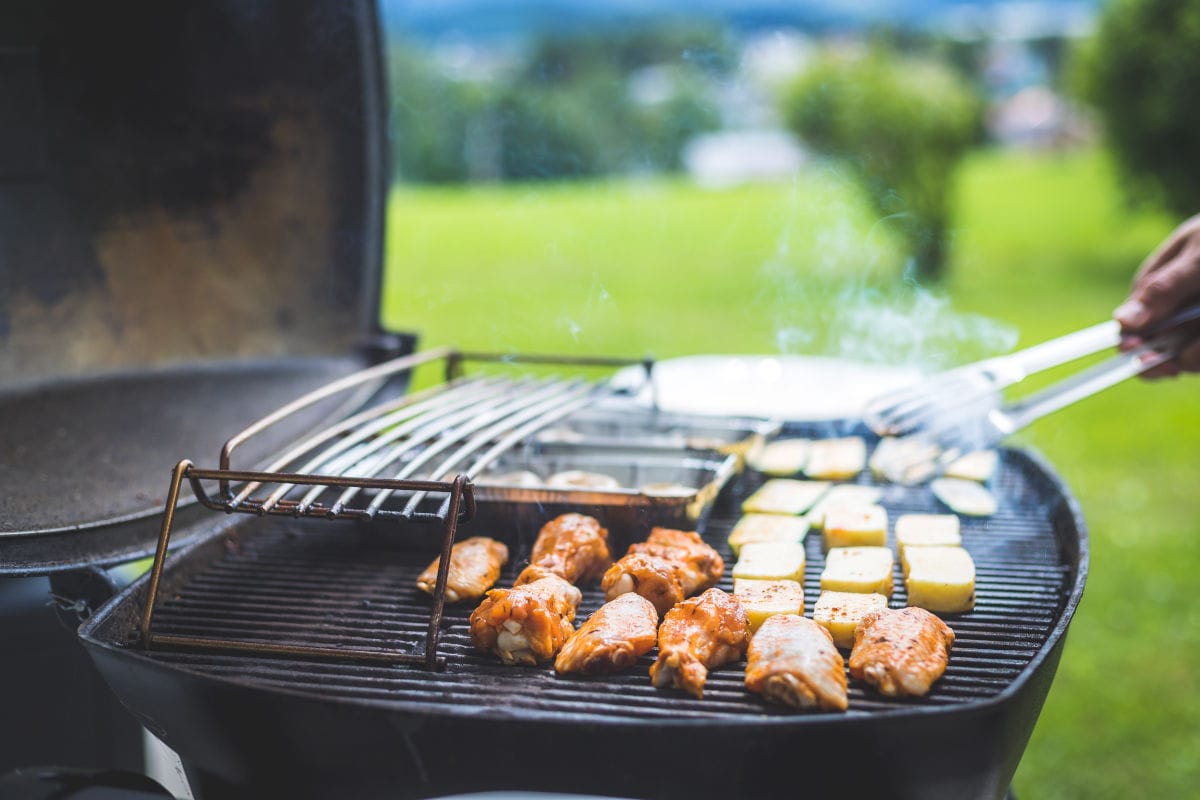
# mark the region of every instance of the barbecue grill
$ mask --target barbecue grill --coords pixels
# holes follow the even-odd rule
[[[616,552],[657,522],[697,525],[728,560],[726,541],[742,500],[760,481],[720,447],[657,442],[618,424],[648,411],[600,378],[529,377],[520,359],[475,374],[469,353],[414,354],[414,337],[382,331],[376,323],[385,178],[378,28],[369,3],[301,3],[208,3],[184,10],[135,1],[122,19],[42,2],[22,18],[25,43],[5,53],[14,86],[37,100],[17,142],[32,150],[21,185],[34,224],[6,219],[23,256],[0,305],[6,325],[0,364],[27,380],[4,390],[0,444],[23,458],[0,465],[8,492],[0,507],[0,559],[8,573],[67,575],[158,551],[152,572],[110,599],[79,630],[82,643],[126,708],[182,756],[197,797],[421,797],[483,789],[573,791],[633,797],[774,796],[791,790],[926,798],[1001,797],[1007,789],[1053,677],[1087,571],[1087,538],[1080,510],[1051,467],[1031,453],[1006,449],[994,488],[1001,502],[997,516],[963,523],[964,543],[978,564],[977,609],[948,620],[958,636],[946,675],[925,699],[889,701],[853,685],[847,714],[792,715],[745,693],[737,667],[714,671],[702,700],[649,686],[649,657],[624,674],[600,678],[559,678],[548,668],[506,668],[470,647],[464,609],[415,591],[415,576],[458,535],[488,534],[507,541],[514,555],[500,582],[512,582],[541,524],[565,509],[593,512],[610,525]],[[383,478],[355,473],[363,459],[314,456],[391,414],[428,402],[437,414],[461,387],[493,380],[542,382],[548,394],[467,432],[455,425],[386,462]],[[650,465],[671,456],[688,462],[692,493],[554,491],[487,482],[488,469],[565,468],[586,456],[626,464],[629,485],[662,483]],[[600,410],[612,446],[590,448],[544,434]],[[937,510],[926,488],[885,486],[883,503],[892,514]],[[853,421],[793,422],[783,432],[814,437],[862,433]],[[426,362],[445,365],[444,383],[414,394],[411,367]],[[72,220],[63,240],[71,259],[38,248],[49,221]],[[816,536],[808,541],[806,600],[811,609],[824,559]],[[375,441],[406,422],[402,415],[357,442]],[[603,601],[596,587],[585,587],[581,616]],[[609,368],[625,361],[601,359],[584,366]],[[462,460],[443,463],[470,442]]]

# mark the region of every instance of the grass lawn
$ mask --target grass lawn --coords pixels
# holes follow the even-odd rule
[[[1123,207],[1105,158],[1092,152],[1056,158],[986,153],[971,158],[960,178],[952,270],[943,290],[926,291],[901,278],[904,264],[885,226],[876,224],[838,173],[814,166],[790,184],[705,191],[671,180],[461,189],[398,189],[391,198],[385,322],[422,333],[424,346],[452,343],[466,348],[669,356],[696,353],[809,352],[936,367],[1027,344],[1099,321],[1121,300],[1137,262],[1171,229],[1172,219]],[[1156,385],[1133,381],[1043,421],[1020,437],[1049,456],[1080,498],[1092,532],[1092,573],[1054,685],[1017,776],[1017,793],[1028,798],[1189,797],[1200,780],[1200,581],[1200,380],[1192,378]]]

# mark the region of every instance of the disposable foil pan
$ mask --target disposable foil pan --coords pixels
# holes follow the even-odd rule
[[[546,521],[561,513],[576,512],[595,516],[621,540],[611,542],[621,553],[628,542],[642,538],[654,526],[701,529],[715,500],[738,468],[739,456],[733,453],[706,457],[685,454],[649,453],[643,450],[625,451],[613,449],[598,452],[585,446],[558,442],[510,453],[475,481],[480,525],[510,525],[535,532]],[[579,471],[615,478],[618,488],[567,487],[548,485],[544,482],[556,474]],[[511,480],[514,473],[532,473],[540,482]]]

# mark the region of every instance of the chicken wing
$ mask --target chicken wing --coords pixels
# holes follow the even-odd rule
[[[772,616],[766,620],[754,635],[749,645],[745,684],[750,691],[761,694],[768,700],[801,709],[846,710],[848,703],[844,662],[826,629],[813,621],[794,614]]]
[[[492,589],[471,615],[469,622],[472,641],[478,649],[496,653],[505,664],[534,664],[552,659],[574,631],[572,622],[582,593],[573,585],[557,575],[549,575],[538,580],[509,589]]]
[[[659,616],[652,604],[637,594],[627,593],[605,604],[587,619],[565,644],[555,660],[554,669],[560,673],[580,672],[590,674],[615,672],[628,667],[655,646]]]
[[[686,597],[715,585],[720,579],[724,570],[724,562],[715,549],[703,542],[697,532],[655,527],[646,542],[633,544],[629,549],[628,553],[643,553],[660,557],[676,563],[678,567],[677,573]]]
[[[918,696],[926,694],[934,682],[943,674],[948,662],[948,652],[955,638],[952,630],[937,616],[921,608],[909,607],[901,609],[883,609],[867,615],[859,622],[849,663],[851,675],[872,685],[884,696]]]
[[[495,584],[500,575],[501,569],[508,559],[508,549],[504,544],[488,537],[472,537],[454,544],[451,553],[444,598],[449,602],[478,599]],[[419,589],[433,595],[435,588],[440,559],[440,555],[421,573],[416,582]]]
[[[550,574],[558,575],[573,584],[582,584],[599,578],[612,562],[607,543],[608,532],[595,518],[581,514],[572,513],[559,516],[543,526],[534,545],[529,566],[518,576],[515,586],[535,581]]]
[[[660,616],[665,614],[674,606],[685,598],[686,594],[678,575],[679,569],[676,563],[660,557],[643,553],[631,553],[623,557],[606,572],[600,584],[607,600],[612,600],[626,593],[635,593],[651,602]]]
[[[709,670],[739,659],[745,654],[750,637],[747,614],[735,597],[713,587],[699,596],[683,601],[668,612],[658,632],[658,658],[649,670],[654,687],[676,686],[701,699]]]
[[[702,541],[697,533],[656,527],[646,542],[632,545],[626,555],[604,573],[601,586],[609,600],[628,592],[634,592],[651,601],[660,615],[664,615],[672,607],[684,598],[713,585],[720,579],[724,569],[724,562],[716,551]]]

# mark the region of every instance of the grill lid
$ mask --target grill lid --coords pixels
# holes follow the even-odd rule
[[[374,6],[366,0],[179,4],[132,0],[102,7],[54,0],[20,0],[0,7],[0,451],[6,455],[0,467],[0,571],[47,571],[89,561],[80,533],[107,530],[94,544],[96,560],[114,560],[147,550],[170,467],[182,455],[211,457],[225,438],[290,398],[353,368],[349,354],[377,325],[386,167],[381,55]]]

